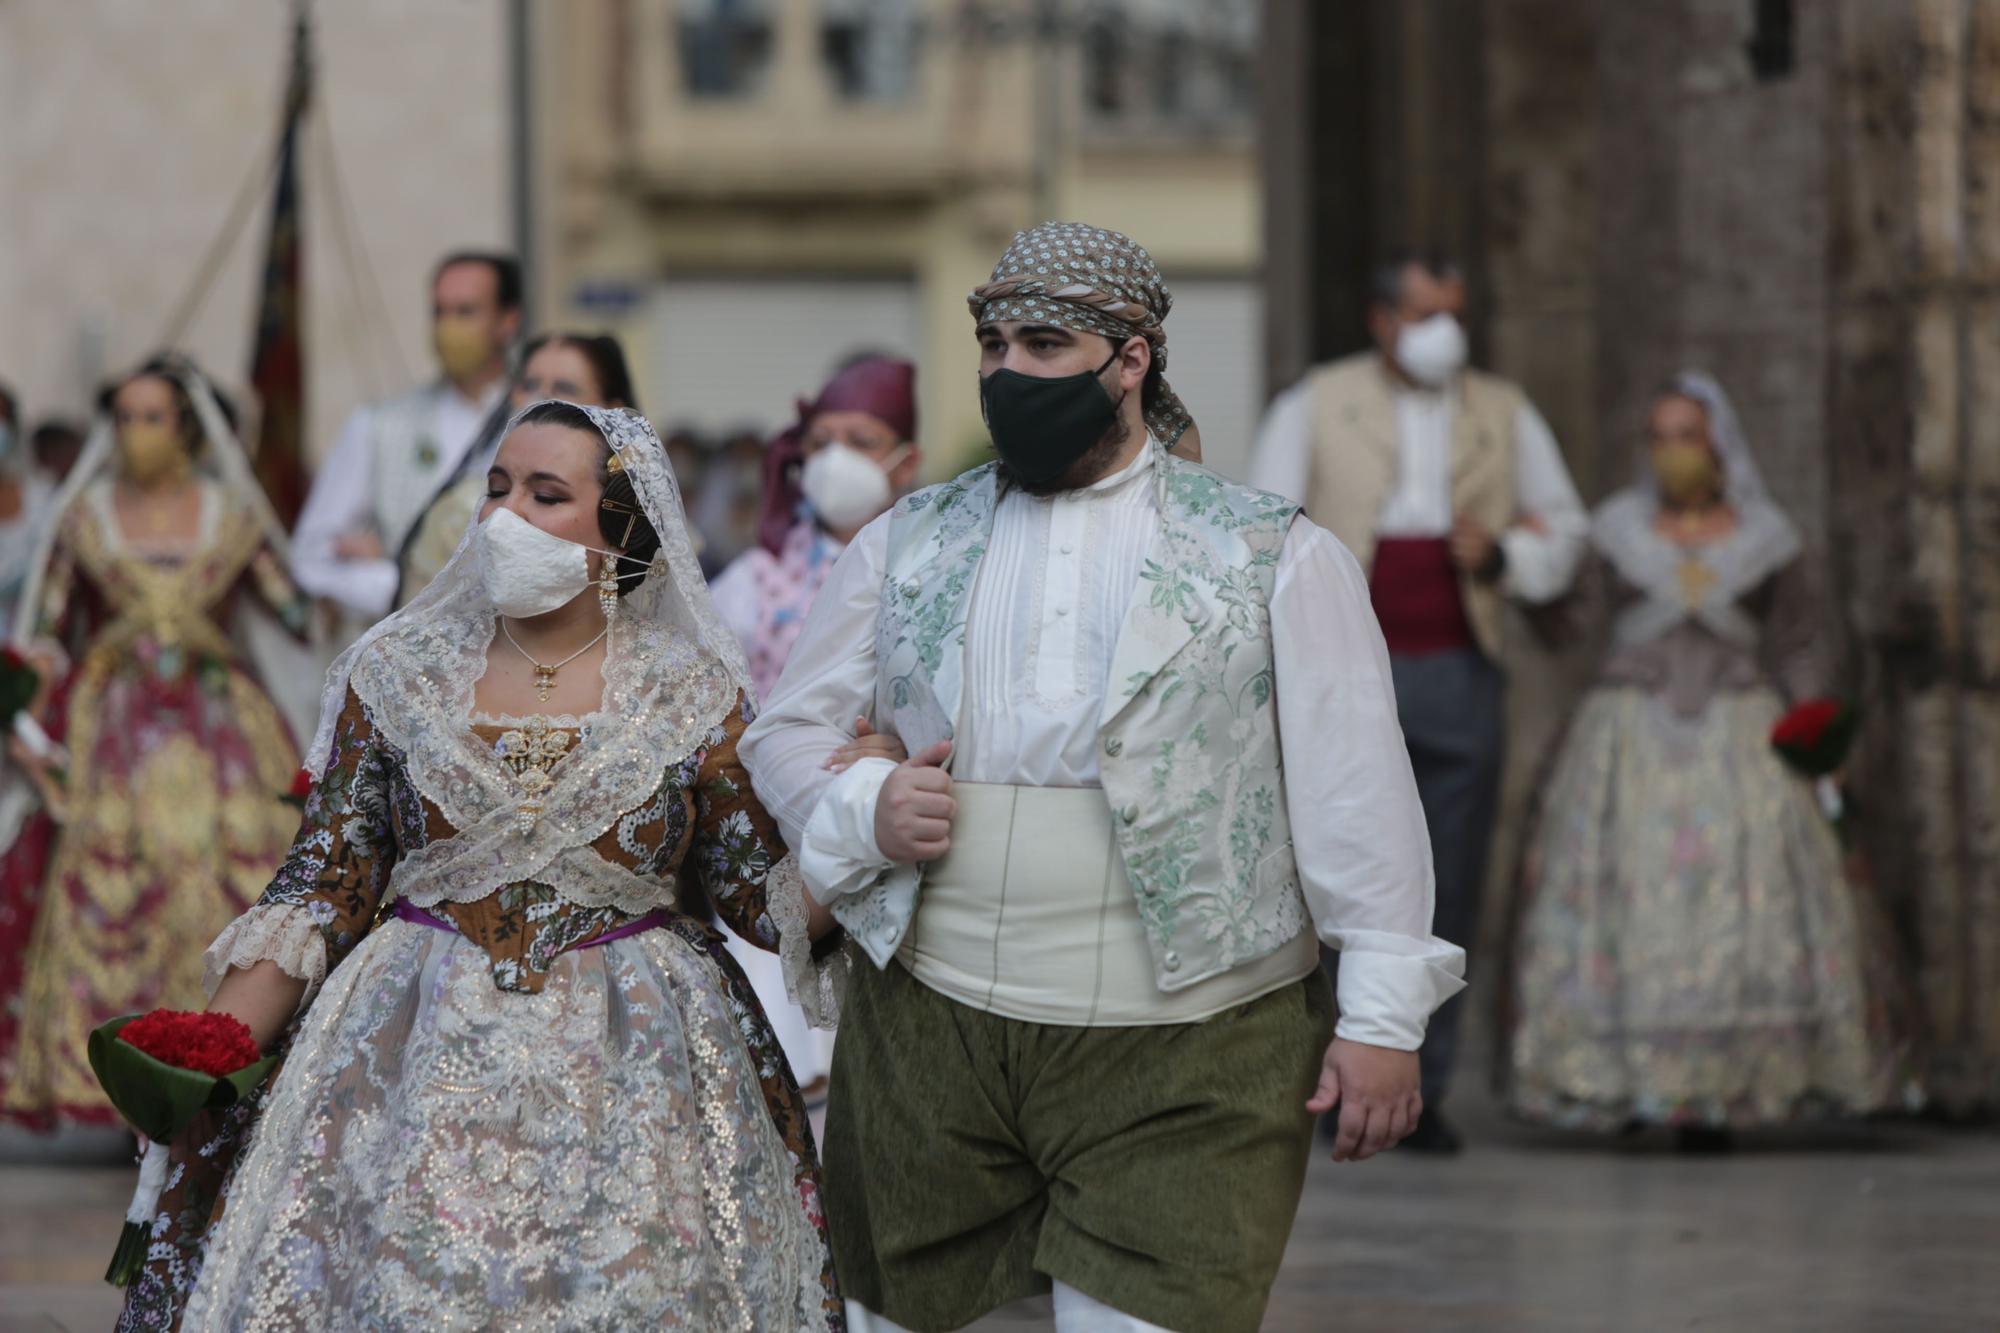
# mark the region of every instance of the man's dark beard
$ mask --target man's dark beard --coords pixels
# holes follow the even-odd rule
[[[1011,472],[1003,461],[999,465],[1000,474],[1011,485],[1018,486],[1028,494],[1043,497],[1083,488],[1110,474],[1111,467],[1130,439],[1132,428],[1121,415],[1115,418],[1100,440],[1055,479],[1039,483],[1029,483]]]

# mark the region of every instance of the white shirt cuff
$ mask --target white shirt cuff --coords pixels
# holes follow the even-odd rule
[[[823,791],[806,826],[797,855],[801,874],[811,895],[823,905],[868,886],[892,863],[882,856],[873,831],[876,803],[881,787],[898,765],[884,757],[861,758],[831,781]]]
[[[1406,952],[1410,945],[1420,943],[1405,937],[1393,937],[1403,948],[1379,949],[1358,946],[1352,936],[1376,932],[1348,932],[1347,945],[1340,955],[1337,1002],[1340,1016],[1335,1035],[1346,1040],[1413,1052],[1421,1046],[1430,1013],[1463,988],[1464,951],[1436,938],[1422,943],[1416,953]]]
[[[324,563],[295,557],[292,577],[310,595],[335,601],[357,614],[373,618],[384,616],[392,609],[400,577],[398,566],[392,560],[330,560]]]
[[[1500,582],[1501,591],[1507,596],[1532,605],[1540,605],[1554,600],[1566,591],[1568,579],[1561,571],[1561,553],[1553,548],[1558,540],[1524,528],[1514,528],[1500,535],[1499,542],[1505,553],[1505,570]]]

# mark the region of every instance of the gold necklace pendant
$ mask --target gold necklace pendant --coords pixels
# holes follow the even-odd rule
[[[571,737],[567,731],[555,727],[547,717],[538,715],[524,720],[523,725],[502,734],[498,746],[502,759],[512,771],[523,798],[516,810],[515,828],[523,835],[532,834],[544,809],[543,799],[554,785],[553,768],[569,749]]]
[[[559,669],[581,656],[600,641],[607,640],[610,633],[610,623],[585,645],[559,662],[544,665],[518,643],[503,616],[498,622],[502,636],[532,668],[539,701],[544,704],[548,703]]]

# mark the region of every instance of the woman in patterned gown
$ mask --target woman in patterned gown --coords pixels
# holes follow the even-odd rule
[[[742,655],[711,609],[658,438],[636,413],[543,401],[521,412],[502,440],[480,516],[439,578],[334,664],[321,731],[308,752],[317,777],[292,856],[259,901],[209,948],[215,1009],[235,1014],[286,1058],[256,1098],[177,1143],[146,1269],[128,1295],[122,1328],[839,1328],[841,1319],[819,1201],[816,1153],[796,1086],[750,988],[689,891],[700,889],[737,932],[783,954],[803,999],[827,1005],[840,956],[812,943],[832,922],[812,903],[735,756],[750,709]]]
[[[1642,478],[1597,508],[1579,618],[1607,624],[1610,644],[1559,749],[1523,858],[1504,1075],[1511,1110],[1525,1118],[1572,1129],[1675,1126],[1686,1147],[1721,1147],[1728,1131],[1819,1114],[1861,1114],[1892,1104],[1903,1089],[1886,936],[1863,890],[1844,874],[1840,845],[1808,782],[1787,769],[1768,740],[1785,707],[1824,692],[1825,637],[1804,579],[1797,529],[1767,493],[1728,398],[1708,375],[1682,373],[1652,403]]]
[[[33,775],[60,827],[35,913],[18,993],[7,995],[8,1022],[0,1026],[0,1114],[27,1124],[118,1123],[87,1065],[84,1039],[102,1021],[140,1009],[197,1005],[203,972],[192,942],[208,938],[248,905],[282,861],[298,817],[282,800],[299,765],[295,744],[234,633],[259,598],[297,634],[305,632],[309,608],[284,575],[284,537],[206,380],[189,363],[157,357],[122,381],[82,458],[58,495],[14,625],[16,642],[54,687],[40,720],[68,749],[66,772],[17,746],[14,757]]]

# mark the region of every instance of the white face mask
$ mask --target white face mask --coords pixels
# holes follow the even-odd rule
[[[1439,313],[1417,323],[1404,325],[1397,335],[1394,360],[1414,381],[1432,388],[1442,388],[1466,365],[1467,345],[1463,328],[1454,315]]]
[[[480,524],[475,535],[477,566],[486,592],[500,614],[517,619],[547,614],[569,603],[593,583],[588,555],[597,550],[557,537],[529,523],[511,509],[500,508]]]
[[[837,440],[825,444],[806,461],[801,476],[801,488],[812,509],[829,528],[843,531],[859,528],[889,508],[893,497],[888,471],[899,464],[909,449],[905,445],[880,464],[852,446]]]

